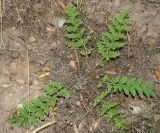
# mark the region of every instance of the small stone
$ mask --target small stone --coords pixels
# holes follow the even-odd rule
[[[24,85],[25,83],[26,82],[22,79],[17,79],[16,82],[21,85]]]
[[[32,43],[36,42],[36,38],[32,36],[28,38],[28,40],[31,44]]]
[[[58,23],[58,27],[61,28],[64,26],[65,20],[66,19],[63,18],[59,19]]]
[[[158,114],[157,113],[154,117],[155,122],[156,122],[160,121],[160,115]]]
[[[50,32],[54,32],[55,30],[55,28],[50,26],[49,26],[45,29]]]
[[[99,79],[101,77],[98,75],[96,75],[96,79]]]
[[[155,75],[158,80],[160,79],[160,69],[156,69],[155,71]]]
[[[76,103],[76,106],[80,107],[81,106],[81,102],[80,101],[76,101],[75,105]]]
[[[71,109],[70,114],[73,114],[73,110],[72,111]]]
[[[154,38],[148,38],[147,43],[148,45],[152,46],[156,45],[156,39]]]
[[[115,70],[111,69],[109,71],[109,69],[105,71],[106,74],[111,75],[116,75],[117,73]]]
[[[80,92],[80,100],[83,101],[83,96]]]
[[[133,114],[138,114],[143,110],[138,106],[131,106],[130,108],[130,112]]]
[[[50,45],[51,50],[52,49],[56,49],[58,46],[59,45],[55,42],[52,42]]]
[[[37,79],[34,79],[32,82],[33,87],[34,86],[38,86],[39,84]]]
[[[8,84],[4,84],[0,85],[2,88],[8,88],[12,85]]]
[[[75,69],[77,69],[76,62],[73,60],[72,59],[69,63],[69,66]]]
[[[17,108],[23,108],[23,104],[21,104],[23,103],[19,104],[18,103]]]

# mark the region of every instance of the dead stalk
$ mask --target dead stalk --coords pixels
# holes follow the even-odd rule
[[[29,86],[30,80],[30,69],[29,56],[29,47],[27,47],[27,76],[28,74],[27,78],[28,77],[27,81],[28,93],[29,94],[28,99],[28,110],[30,110],[30,103],[29,105],[30,99],[30,84]],[[29,111],[29,118],[31,118],[31,115]],[[31,120],[30,121],[31,123]]]
[[[56,123],[56,121],[54,120],[45,124],[40,127],[39,127],[31,132],[32,133],[37,133],[46,128],[47,127],[48,127]]]

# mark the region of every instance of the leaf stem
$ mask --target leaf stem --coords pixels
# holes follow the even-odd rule
[[[56,121],[54,120],[45,124],[40,127],[39,127],[36,129],[30,132],[33,133],[37,133],[45,128],[50,126],[56,123]]]
[[[80,69],[80,65],[79,58],[77,52],[77,51],[78,50],[74,49],[75,54],[78,65],[78,71]]]

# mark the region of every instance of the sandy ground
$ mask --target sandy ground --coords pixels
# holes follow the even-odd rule
[[[129,98],[125,98],[125,111],[128,112],[130,105],[138,106],[142,109],[141,113],[147,115],[149,119],[146,120],[142,114],[138,117],[128,113],[127,123],[132,123],[132,130],[127,132],[148,132],[152,129],[152,133],[158,133],[160,129],[157,125],[160,120],[160,99],[160,73],[158,78],[157,72],[160,71],[160,0],[83,0],[80,10],[86,27],[91,32],[93,37],[96,38],[91,45],[93,48],[96,44],[96,39],[100,38],[100,33],[106,29],[106,25],[111,21],[117,12],[126,7],[130,7],[130,11],[129,16],[131,21],[132,29],[128,34],[128,40],[126,40],[126,46],[120,51],[121,55],[118,59],[109,62],[105,68],[96,70],[88,77],[84,77],[85,70],[90,70],[97,63],[97,56],[95,51],[93,51],[92,55],[88,58],[87,63],[81,63],[81,69],[77,71],[69,66],[69,62],[72,60],[76,60],[74,53],[66,47],[66,39],[63,37],[64,29],[58,27],[58,22],[63,19],[66,19],[65,14],[58,1],[50,0],[21,0],[17,1],[11,0],[5,0],[3,3],[3,10],[2,14],[3,18],[3,27],[1,27],[2,33],[0,47],[0,132],[5,133],[21,133],[26,131],[26,129],[18,128],[14,125],[11,125],[6,122],[7,117],[13,112],[16,106],[23,102],[26,102],[28,98],[37,98],[41,93],[41,87],[45,84],[51,81],[60,81],[71,91],[71,98],[66,104],[62,99],[58,102],[56,115],[57,123],[41,132],[46,133],[96,133],[119,132],[121,131],[112,130],[112,126],[105,123],[104,119],[99,118],[97,109],[92,108],[91,103],[96,96],[95,87],[98,80],[94,77],[108,73],[112,75],[110,76],[121,75],[135,76],[147,81],[153,85],[157,92],[157,98],[153,100],[141,101],[137,99],[133,100]],[[49,76],[42,78],[37,78],[46,71],[49,71]],[[66,4],[73,1],[65,0],[63,4]],[[114,98],[123,98],[118,95]],[[85,59],[80,57],[82,62]],[[30,93],[28,93],[28,88],[30,88]],[[38,125],[37,126],[43,124],[43,122]]]

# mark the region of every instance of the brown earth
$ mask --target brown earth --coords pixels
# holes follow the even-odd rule
[[[63,35],[64,29],[58,26],[59,21],[66,18],[62,4],[66,5],[73,0],[65,0],[61,3],[57,0],[3,0],[3,10],[2,14],[3,18],[3,23],[0,47],[0,133],[20,133],[29,131],[25,129],[17,127],[6,122],[7,117],[11,114],[18,105],[31,99],[38,97],[41,93],[41,87],[45,84],[52,81],[59,81],[63,83],[66,88],[68,88],[71,93],[71,99],[67,103],[61,99],[58,103],[56,111],[56,124],[45,129],[40,133],[95,133],[120,132],[115,129],[113,125],[106,124],[106,123],[98,114],[98,109],[94,109],[91,105],[93,100],[99,92],[96,88],[96,84],[100,77],[106,73],[112,75],[110,76],[123,75],[134,76],[147,81],[155,87],[157,94],[157,98],[149,100],[143,101],[136,99],[124,98],[119,95],[114,96],[113,98],[125,101],[121,104],[124,106],[123,110],[127,116],[126,122],[131,124],[131,129],[127,132],[146,132],[158,133],[160,130],[158,123],[160,123],[160,74],[157,73],[160,71],[160,4],[159,0],[82,0],[80,11],[86,27],[90,31],[90,36],[94,37],[91,46],[96,48],[96,40],[100,38],[101,32],[105,31],[107,25],[114,17],[117,12],[126,7],[130,7],[130,11],[129,16],[131,21],[132,29],[128,34],[128,40],[126,40],[126,46],[120,50],[121,57],[109,62],[104,69],[96,69],[88,76],[84,76],[87,70],[91,70],[99,60],[95,50],[87,60],[84,58],[80,57],[80,68],[79,70],[69,67],[69,61],[76,61],[75,54],[71,50],[66,47],[66,41]],[[141,109],[141,114],[133,115],[129,110],[131,106],[140,107]],[[43,78],[39,78],[40,75],[47,71],[49,71],[49,75]],[[38,127],[50,120],[49,119],[44,122],[39,123]]]

